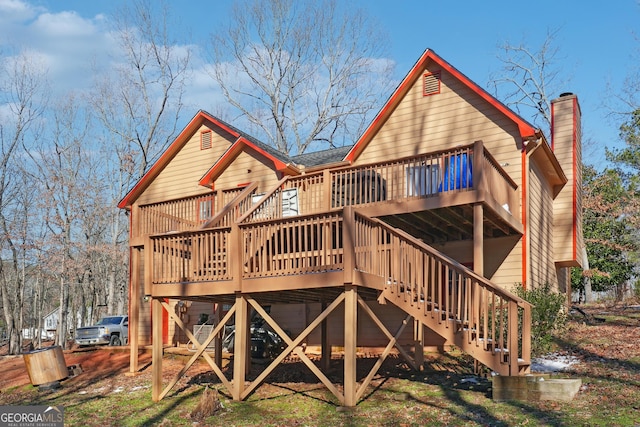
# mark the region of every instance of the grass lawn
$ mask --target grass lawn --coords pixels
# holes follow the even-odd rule
[[[583,387],[572,402],[494,402],[491,398],[491,380],[472,376],[471,365],[465,356],[456,352],[428,355],[424,371],[417,372],[406,369],[400,358],[385,363],[357,406],[351,409],[340,408],[334,396],[318,381],[307,381],[308,376],[296,373],[306,369],[293,365],[280,367],[246,402],[232,402],[217,379],[202,365],[201,370],[189,371],[163,401],[154,404],[151,399],[150,373],[128,378],[121,373],[90,381],[63,382],[63,387],[56,392],[43,392],[28,384],[0,390],[0,405],[62,405],[65,412],[65,426],[191,426],[195,425],[228,426],[256,425],[265,426],[491,426],[640,426],[640,310],[593,307],[587,311],[599,318],[599,322],[584,322],[582,318],[571,319],[566,330],[557,336],[555,342],[557,352],[575,357],[579,360],[564,377],[582,378]],[[202,419],[192,416],[205,388],[218,389],[217,400],[222,406],[211,416]],[[179,358],[169,358],[174,362],[185,363]]]

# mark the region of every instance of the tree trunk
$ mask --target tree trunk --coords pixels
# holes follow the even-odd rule
[[[591,286],[591,279],[588,277],[584,277],[584,285],[585,303],[589,303],[593,301],[593,298]],[[586,248],[583,247],[583,259],[585,260],[585,264],[583,268],[585,271],[590,269],[589,268],[589,263],[587,255]]]
[[[56,344],[61,346],[65,350],[67,347],[66,342],[67,338],[68,324],[67,315],[68,317],[69,296],[67,288],[64,278],[60,278],[60,296],[59,319],[58,323]]]

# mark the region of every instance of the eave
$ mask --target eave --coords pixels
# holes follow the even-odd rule
[[[248,150],[252,150],[263,156],[270,161],[271,161],[275,170],[286,175],[297,175],[301,173],[299,169],[294,165],[290,163],[286,163],[266,151],[248,139],[240,136],[212,167],[205,174],[199,181],[199,185],[212,188],[214,182],[233,162],[241,153]]]
[[[526,149],[531,159],[535,161],[540,168],[546,179],[549,184],[554,190],[553,192],[554,198],[566,184],[568,179],[558,160],[544,137],[542,137],[535,143],[532,142],[526,145]]]
[[[436,53],[428,48],[400,84],[363,134],[345,157],[345,161],[354,162],[362,152],[367,145],[380,129],[416,81],[421,76],[429,61],[433,62],[457,79],[479,96],[494,107],[517,125],[521,137],[523,141],[536,136],[536,129],[530,124],[479,86],[458,70],[436,54]]]
[[[238,132],[204,111],[200,110],[187,125],[160,157],[127,194],[122,199],[118,204],[119,208],[129,209],[137,199],[148,187],[159,174],[183,147],[197,130],[205,123],[209,123],[211,127],[216,127],[228,133],[236,139],[241,135]]]

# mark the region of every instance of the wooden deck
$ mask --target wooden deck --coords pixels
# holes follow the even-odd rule
[[[345,361],[344,390],[338,390],[311,361],[309,367],[345,406],[354,406],[367,384],[355,383],[356,316],[359,309],[372,318],[389,341],[385,354],[395,346],[399,332],[390,333],[368,308],[366,301],[390,302],[407,313],[406,325],[412,318],[452,342],[500,375],[518,375],[528,370],[530,355],[530,304],[485,280],[481,270],[474,272],[434,249],[429,244],[465,240],[473,242],[476,265],[482,265],[482,239],[522,235],[518,188],[479,141],[473,145],[385,163],[335,169],[285,178],[267,194],[255,195],[255,185],[231,192],[142,207],[137,212],[142,226],[133,233],[136,244],[143,248],[145,267],[145,293],[152,298],[155,310],[166,309],[191,340],[195,339],[163,301],[167,298],[203,300],[231,305],[227,318],[217,322],[220,327],[234,316],[236,325],[246,325],[249,306],[261,314],[277,334],[283,330],[261,307],[275,303],[324,302],[328,307],[296,338],[283,337],[288,348],[265,371],[266,375],[287,355],[297,351],[299,343],[339,305],[344,305]],[[245,387],[247,357],[234,358],[234,380],[223,379],[220,365],[203,351],[222,329],[217,326],[199,351],[236,399],[244,399],[265,377]],[[154,315],[154,400],[162,398],[173,384],[161,389],[161,325]],[[248,328],[236,327],[237,353],[247,355]],[[419,365],[399,348],[412,365]]]

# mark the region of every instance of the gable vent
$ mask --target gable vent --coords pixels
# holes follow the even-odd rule
[[[432,95],[440,93],[440,72],[435,72],[433,73],[425,74],[423,84],[424,84],[423,89],[423,95],[426,96]]]
[[[212,132],[209,130],[205,131],[201,131],[201,149],[208,149],[212,147]]]

